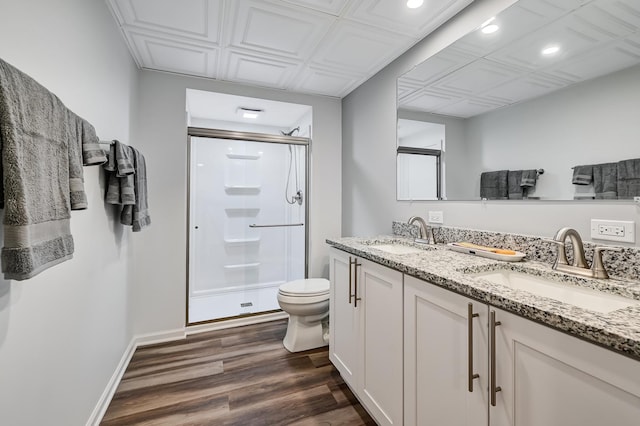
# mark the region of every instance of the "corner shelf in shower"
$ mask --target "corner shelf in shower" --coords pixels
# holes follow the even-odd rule
[[[257,238],[237,238],[229,239],[225,238],[224,243],[231,246],[238,245],[255,244],[260,242],[260,237],[255,237]]]
[[[225,185],[225,192],[228,194],[234,194],[245,195],[256,194],[260,193],[261,187],[260,185],[255,186],[229,185]]]
[[[239,159],[252,160],[256,160],[261,158],[261,154],[242,154],[230,153],[226,153],[226,156],[231,159]]]

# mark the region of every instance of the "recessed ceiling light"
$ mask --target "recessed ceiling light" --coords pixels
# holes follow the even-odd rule
[[[407,3],[407,7],[412,9],[420,7],[423,4],[424,0],[408,0]]]
[[[242,118],[251,119],[257,119],[264,110],[251,108],[239,107],[237,110],[237,114],[241,116]]]
[[[482,28],[481,31],[485,34],[490,34],[495,32],[499,30],[499,26],[495,24],[491,24]]]
[[[541,51],[542,54],[547,56],[552,55],[560,51],[560,47],[556,45],[552,45],[545,48]]]

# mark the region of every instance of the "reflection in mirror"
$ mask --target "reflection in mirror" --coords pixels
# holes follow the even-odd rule
[[[429,200],[442,199],[442,171],[444,164],[443,156],[445,143],[445,125],[414,120],[398,119],[397,177],[397,200]]]
[[[640,124],[638,117],[640,102],[640,0],[566,0],[555,2],[540,0],[520,0],[492,20],[420,64],[398,79],[398,125],[402,119],[447,124],[446,167],[442,169],[443,197],[450,200],[480,200],[480,174],[499,170],[524,171],[545,169],[534,186],[526,189],[530,198],[562,200],[603,198],[608,199],[625,199],[640,195]],[[408,177],[398,169],[398,187]],[[574,172],[588,173],[588,179],[576,179]],[[493,32],[482,31],[491,25]]]

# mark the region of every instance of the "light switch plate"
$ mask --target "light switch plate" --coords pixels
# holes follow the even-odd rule
[[[621,221],[609,220],[591,219],[591,238],[596,239],[614,241],[635,243],[635,221]]]
[[[443,224],[443,212],[441,211],[428,211],[428,222],[430,223]]]

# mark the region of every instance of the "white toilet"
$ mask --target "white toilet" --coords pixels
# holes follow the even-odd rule
[[[312,278],[288,282],[281,285],[277,296],[280,307],[289,314],[289,320],[286,335],[283,341],[284,347],[291,352],[299,352],[328,345],[329,288],[330,284],[328,280],[320,278]]]

